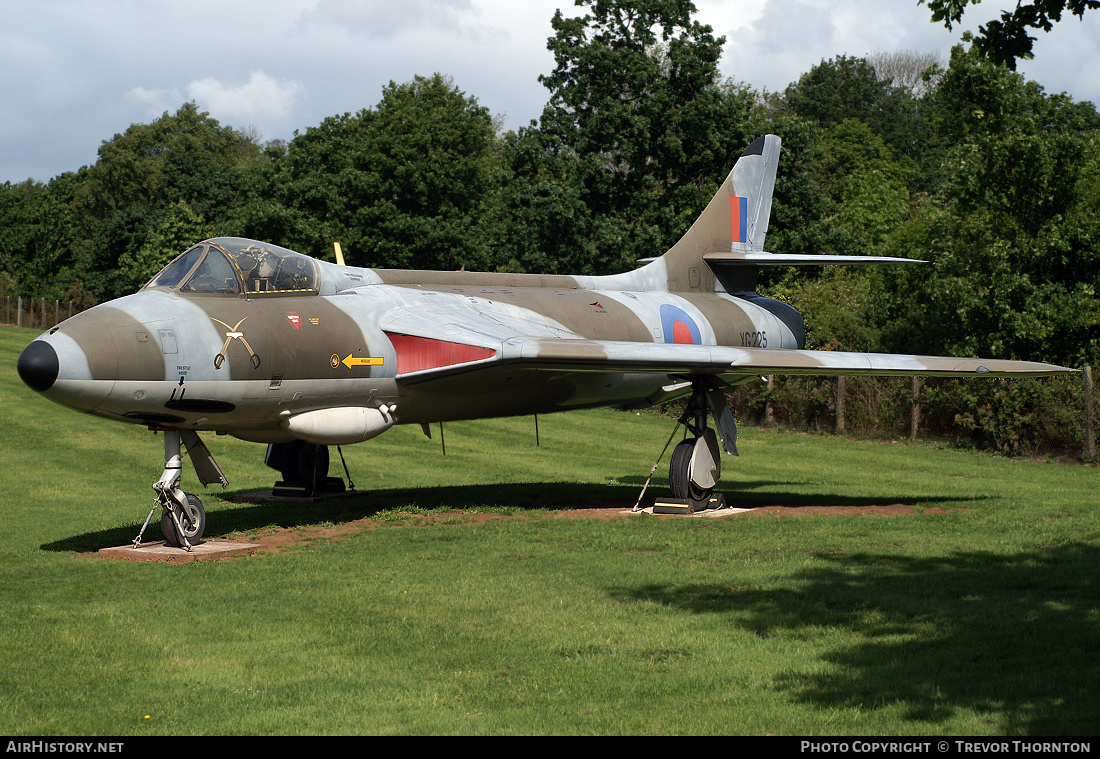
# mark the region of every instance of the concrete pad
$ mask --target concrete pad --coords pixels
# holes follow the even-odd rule
[[[132,545],[103,548],[96,552],[100,557],[126,560],[147,561],[158,561],[175,563],[222,558],[233,555],[249,552],[262,547],[258,544],[217,541],[204,541],[192,547],[190,552],[183,548],[172,546],[161,540],[139,544],[136,548]]]
[[[720,509],[713,509],[687,514],[658,514],[657,516],[663,517],[712,518],[719,518],[754,511],[750,508],[741,508],[727,507]],[[628,510],[621,512],[624,514],[634,514],[643,513],[653,515],[653,507],[649,506],[639,511]]]
[[[223,499],[232,502],[255,503],[273,503],[280,502],[315,503],[326,500],[359,496],[364,494],[359,491],[350,490],[339,493],[328,493],[312,496],[299,496],[275,495],[272,489],[226,496]]]

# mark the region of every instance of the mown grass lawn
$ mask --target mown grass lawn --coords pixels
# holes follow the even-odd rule
[[[210,538],[339,523],[374,514],[382,526],[266,554],[182,565],[110,561],[87,553],[131,540],[148,512],[163,456],[160,439],[144,429],[113,424],[54,406],[21,384],[14,361],[35,332],[0,327],[0,733],[18,735],[275,734],[471,734],[1088,735],[1100,721],[1095,689],[1100,657],[1098,470],[1091,467],[1017,461],[936,447],[742,429],[740,459],[725,459],[723,491],[747,505],[824,506],[824,514],[753,513],[716,520],[625,516],[608,520],[564,518],[562,509],[632,504],[672,427],[669,419],[608,410],[539,417],[540,446],[530,418],[447,424],[447,455],[417,428],[400,427],[344,452],[360,496],[314,506],[258,505],[228,501],[224,495],[269,487],[276,475],[261,464],[263,447],[213,435],[206,441],[232,480],[228,493],[206,491]],[[423,521],[416,514],[448,512],[501,512],[503,519]],[[667,489],[663,463],[651,488]],[[872,506],[907,506],[888,516]],[[200,492],[189,467],[184,481]]]

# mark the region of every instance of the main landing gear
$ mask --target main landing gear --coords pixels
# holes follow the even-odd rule
[[[691,513],[724,505],[724,497],[713,492],[721,473],[719,440],[727,453],[737,456],[736,439],[736,425],[724,394],[707,378],[692,378],[692,393],[670,439],[669,443],[681,424],[690,434],[674,448],[669,471],[671,499],[658,499],[654,506],[654,513]],[[639,510],[641,500],[649,483],[648,478],[634,510]],[[708,416],[713,417],[717,430],[708,427]],[[660,457],[650,473],[650,479],[659,463]]]
[[[133,543],[136,549],[140,544],[142,536],[158,505],[162,510],[160,524],[165,541],[170,545],[184,548],[189,551],[202,539],[206,525],[206,515],[202,501],[194,494],[184,492],[179,486],[182,468],[181,441],[186,445],[186,452],[190,456],[200,481],[204,486],[218,481],[224,487],[228,485],[228,481],[206,447],[194,431],[181,431],[175,428],[158,428],[164,435],[164,470],[159,480],[153,486],[155,493],[155,503]]]
[[[328,446],[300,441],[293,441],[287,443],[269,444],[265,457],[265,464],[282,475],[283,480],[276,482],[272,492],[272,496],[305,498],[343,493],[347,491],[342,478],[329,476],[330,459]],[[337,446],[349,483],[351,479],[343,459],[342,452]]]

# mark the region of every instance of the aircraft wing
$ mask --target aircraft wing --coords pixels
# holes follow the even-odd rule
[[[497,314],[490,316],[471,308],[464,314],[450,307],[429,315],[422,309],[397,311],[383,320],[381,325],[398,352],[397,380],[410,383],[501,365],[532,370],[660,373],[678,375],[705,374],[735,377],[749,375],[819,375],[942,376],[946,377],[991,376],[1031,377],[1070,373],[1075,370],[1044,363],[972,358],[781,349],[751,348],[582,339],[554,324]]]
[[[1075,370],[1044,363],[970,358],[783,349],[739,348],[716,346],[577,340],[517,338],[506,341],[502,346],[501,359],[504,363],[529,365],[534,368],[684,374],[742,375],[748,374],[811,375],[911,375],[957,377],[974,376],[1004,376],[1023,377],[1070,373]]]

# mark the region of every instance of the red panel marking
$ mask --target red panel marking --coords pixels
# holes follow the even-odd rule
[[[395,333],[386,332],[397,353],[397,374],[406,374],[433,369],[464,364],[491,358],[496,355],[496,351],[476,346]]]
[[[731,223],[731,238],[733,242],[747,242],[747,198],[738,196],[730,196]]]
[[[674,321],[673,330],[674,343],[679,344],[693,344],[693,338],[690,327],[682,321]]]

